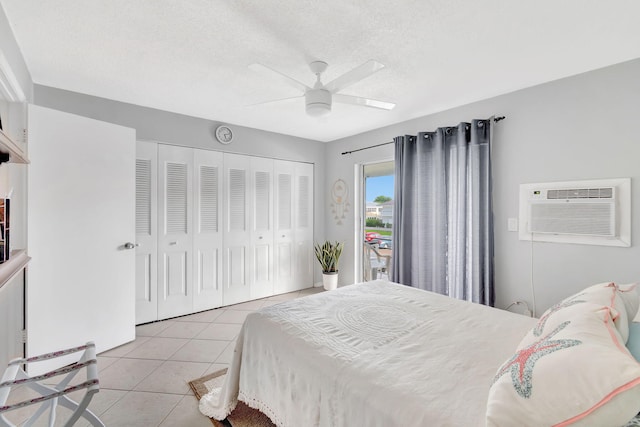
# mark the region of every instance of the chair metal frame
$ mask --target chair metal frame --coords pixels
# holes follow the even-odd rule
[[[391,276],[391,255],[382,255],[373,244],[364,241],[364,261],[363,265],[364,269],[363,281],[377,280],[378,276],[378,272],[387,272],[389,279]],[[371,251],[376,255],[375,262],[372,262]]]
[[[6,412],[27,406],[40,403],[42,405],[21,426],[26,427],[31,426],[49,409],[48,427],[53,427],[56,419],[56,409],[58,405],[73,411],[71,416],[63,426],[71,427],[82,417],[96,427],[105,427],[99,418],[87,408],[94,394],[99,391],[99,385],[95,344],[91,341],[85,345],[28,358],[18,358],[10,361],[0,381],[0,427],[16,427],[4,416]],[[25,370],[27,365],[64,356],[83,351],[79,361],[40,375],[29,376]],[[7,401],[13,387],[25,385],[42,396],[8,405]],[[69,386],[69,384],[79,371],[86,368],[87,372],[87,380],[77,385]],[[79,404],[72,400],[66,395],[72,392],[86,388],[86,392]],[[67,374],[59,383],[53,386],[40,382],[63,374]]]

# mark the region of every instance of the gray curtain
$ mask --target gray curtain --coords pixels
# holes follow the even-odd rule
[[[461,123],[456,127],[439,128],[434,132],[424,132],[414,136],[400,136],[395,138],[395,182],[393,240],[392,281],[461,299],[490,305],[494,304],[493,271],[493,234],[491,184],[490,143],[491,120],[474,120],[470,123]]]

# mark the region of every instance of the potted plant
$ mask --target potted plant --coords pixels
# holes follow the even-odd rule
[[[316,256],[321,266],[323,274],[323,285],[325,290],[337,289],[338,275],[338,263],[345,243],[325,241],[323,244],[316,243],[314,247]]]

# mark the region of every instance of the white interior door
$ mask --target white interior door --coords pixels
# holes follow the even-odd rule
[[[136,295],[136,324],[140,324],[158,320],[157,277],[157,237],[158,233],[157,216],[157,199],[158,192],[157,185],[158,143],[138,141],[136,145],[136,275],[135,283]]]
[[[193,149],[164,145],[159,145],[158,152],[158,165],[159,169],[158,184],[159,189],[158,214],[158,318],[163,319],[191,313],[193,309],[192,274],[192,262],[193,241],[192,237],[193,201]]]
[[[251,187],[253,195],[253,217],[251,235],[252,239],[253,257],[252,280],[250,286],[250,299],[258,299],[273,295],[274,290],[273,257],[273,187],[272,180],[274,164],[273,159],[255,157],[251,159]]]
[[[194,207],[193,258],[194,263],[193,306],[195,312],[222,306],[222,229],[221,225],[222,213],[222,190],[223,154],[219,152],[200,150],[194,150]]]
[[[99,353],[135,339],[135,251],[124,249],[124,243],[133,243],[135,238],[135,130],[30,104],[28,111],[29,119],[29,154],[31,162],[28,175],[28,251],[32,258],[28,273],[27,300],[27,353],[35,355],[78,345],[93,339]],[[32,373],[42,372],[60,363],[68,363],[68,359],[57,359],[54,363],[44,362],[34,365]]]
[[[293,205],[293,197],[294,175],[295,171],[293,162],[281,160],[274,160],[275,182],[275,203],[274,208],[275,216],[274,250],[275,254],[274,261],[274,272],[275,276],[274,285],[274,293],[279,294],[289,292],[296,289],[295,282],[295,263],[294,230]]]
[[[313,188],[314,184],[313,173],[313,164],[303,163],[295,163],[294,200],[294,216],[295,254],[296,264],[295,268],[296,274],[295,285],[296,289],[303,289],[313,286],[313,270],[315,257],[313,247],[313,227],[314,223],[313,212]]]
[[[224,177],[225,186],[224,197],[225,203],[224,226],[224,236],[225,246],[223,259],[224,265],[223,280],[224,284],[223,293],[223,304],[228,305],[250,300],[250,289],[252,274],[250,269],[253,264],[251,229],[252,219],[252,200],[253,196],[250,184],[250,158],[240,155],[224,154]]]

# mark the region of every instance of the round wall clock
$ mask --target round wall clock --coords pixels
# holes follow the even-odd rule
[[[229,144],[232,142],[233,138],[233,133],[230,127],[223,125],[216,127],[215,134],[216,138],[220,143],[225,144]]]

